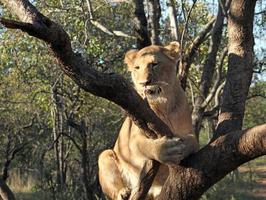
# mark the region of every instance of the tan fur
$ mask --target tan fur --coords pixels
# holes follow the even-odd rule
[[[128,66],[128,70],[131,72],[133,81],[136,89],[140,95],[148,100],[150,106],[161,120],[163,120],[170,128],[176,137],[172,139],[168,139],[165,137],[154,140],[146,138],[140,129],[134,124],[130,118],[127,118],[123,124],[113,150],[107,150],[102,153],[99,158],[99,177],[101,186],[104,193],[110,198],[114,200],[119,200],[126,199],[137,186],[139,175],[144,163],[148,159],[154,159],[162,163],[158,173],[149,192],[149,199],[154,199],[160,192],[162,186],[168,175],[168,169],[166,164],[177,164],[185,157],[194,152],[199,148],[193,133],[190,109],[185,95],[176,76],[176,63],[179,56],[179,44],[173,41],[170,45],[163,47],[154,45],[144,48],[139,51],[135,50],[130,50],[125,56],[125,62]]]

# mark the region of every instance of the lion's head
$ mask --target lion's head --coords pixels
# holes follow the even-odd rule
[[[125,58],[125,62],[128,67],[128,69],[131,73],[133,82],[137,91],[143,98],[147,98],[148,102],[166,102],[170,93],[172,96],[175,87],[177,83],[176,70],[176,64],[179,57],[179,42],[172,42],[168,45],[163,47],[163,46],[152,45],[144,48],[140,50],[131,50],[126,53]]]

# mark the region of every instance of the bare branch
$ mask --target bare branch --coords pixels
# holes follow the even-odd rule
[[[191,100],[193,108],[195,105],[195,100],[193,88],[191,82],[189,78],[188,81],[191,95]]]
[[[220,94],[225,85],[225,80],[217,89],[215,95],[214,100],[215,98],[215,106],[213,107],[218,107],[220,104]]]
[[[86,0],[88,11],[90,21],[91,20],[93,20],[94,19],[92,7],[91,2],[90,0]]]
[[[206,36],[211,30],[216,19],[214,16],[206,25],[205,25],[203,29],[193,41],[189,48],[188,52],[187,52],[182,60],[180,60],[179,65],[179,74],[181,81],[181,83],[184,90],[186,87],[186,81],[189,69],[195,56],[198,49],[201,44],[205,41],[206,37]]]
[[[68,134],[64,133],[62,133],[62,135],[70,139],[74,145],[78,150],[81,154],[82,153],[82,149],[81,148],[76,141],[75,138]]]
[[[228,18],[228,10],[232,0],[228,0],[224,1],[225,0],[219,0],[219,7],[221,8],[223,16],[226,16],[224,17]]]
[[[249,96],[248,95],[247,100],[248,100],[258,97],[265,98],[266,100],[266,95],[264,94],[253,94]]]
[[[93,11],[92,7],[91,2],[90,0],[86,0],[88,12],[89,18],[90,23],[92,24],[97,28],[103,32],[111,36],[124,37],[128,38],[132,38],[134,39],[135,37],[123,32],[124,31],[112,30],[109,29],[101,23],[95,20],[93,13]]]
[[[204,110],[208,104],[209,104],[213,97],[217,95],[217,91],[219,91],[218,88],[219,88],[221,84],[220,83],[222,78],[221,73],[222,73],[222,69],[224,62],[224,60],[227,55],[228,50],[229,49],[225,48],[221,56],[220,62],[218,67],[215,80],[213,86],[208,95],[205,99],[203,103],[202,102],[201,106]]]
[[[200,131],[205,109],[211,101],[215,94],[217,89],[220,84],[220,79],[221,79],[220,75],[224,58],[227,52],[227,50],[222,56],[222,60],[220,66],[218,67],[216,80],[210,92],[209,90],[212,82],[216,64],[216,59],[218,51],[221,41],[224,21],[224,17],[223,15],[221,5],[218,6],[218,11],[211,35],[209,47],[208,54],[204,64],[203,71],[201,76],[200,87],[200,94],[196,98],[195,105],[193,108],[192,116],[193,122],[193,127],[195,133],[198,139]],[[221,0],[222,4],[226,0]]]
[[[184,37],[187,31],[188,23],[190,19],[190,16],[195,5],[197,1],[198,0],[193,0],[193,2],[188,12],[188,15],[187,15],[185,23],[184,28],[181,35],[180,46],[182,52],[183,50]]]
[[[265,14],[266,12],[266,10],[262,10],[262,11],[255,13],[255,15]]]

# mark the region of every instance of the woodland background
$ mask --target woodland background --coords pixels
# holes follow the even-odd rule
[[[8,30],[1,26],[0,32],[0,158],[1,178],[6,181],[19,200],[37,200],[52,199],[56,200],[71,199],[87,199],[87,193],[93,194],[95,199],[104,199],[97,178],[97,157],[102,150],[112,147],[125,115],[119,107],[108,101],[86,93],[72,81],[57,67],[58,63],[50,53],[46,44],[19,31]],[[137,46],[133,27],[134,5],[131,1],[116,1],[100,0],[94,1],[48,0],[46,1],[30,1],[37,7],[40,12],[62,25],[71,37],[72,45],[75,52],[87,58],[89,63],[99,71],[119,73],[130,79],[123,62],[123,58],[126,51]],[[165,44],[173,40],[181,41],[184,51],[190,47],[195,39],[205,31],[205,35],[193,56],[187,83],[186,92],[192,107],[196,105],[201,92],[200,88],[202,71],[211,43],[213,26],[207,30],[206,26],[212,22],[218,11],[218,2],[214,1],[196,0],[170,1],[160,1],[161,16],[159,21],[158,38],[151,38]],[[246,106],[243,128],[251,127],[266,122],[266,1],[258,0],[256,4],[254,26],[255,47],[254,72]],[[216,199],[227,200],[264,199],[266,195],[266,158],[264,156],[242,166],[227,176],[203,195],[202,200],[209,200]],[[225,17],[222,27],[221,40],[217,53],[217,59],[212,86],[219,77],[219,83],[211,100],[204,108],[204,114],[197,127],[199,139],[202,146],[210,141],[217,118],[217,108],[227,68],[227,32],[226,25],[227,21]],[[148,0],[144,2],[150,35],[155,36],[152,32],[154,24],[152,20],[154,16]],[[170,20],[171,4],[176,11],[177,28],[173,29]],[[0,4],[0,12],[2,16],[11,17],[10,13]]]

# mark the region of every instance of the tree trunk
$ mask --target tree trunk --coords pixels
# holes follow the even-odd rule
[[[228,70],[226,78],[226,83],[225,85],[220,108],[220,113],[218,119],[218,126],[215,135],[216,138],[221,134],[227,133],[231,131],[240,130],[242,127],[242,123],[244,115],[245,107],[245,103],[249,89],[252,77],[253,69],[253,48],[254,44],[253,31],[253,25],[254,13],[256,1],[242,0],[235,0],[231,3],[228,21],[228,39],[229,37],[228,50],[229,57],[228,66]]]
[[[82,172],[82,178],[84,187],[87,200],[93,200],[93,192],[91,188],[89,183],[88,170],[89,165],[88,156],[88,147],[87,138],[88,138],[86,130],[85,123],[83,120],[81,123],[81,129],[80,133],[82,137],[81,136],[82,140],[81,153],[82,162],[81,160]]]
[[[56,165],[56,179],[57,187],[58,191],[61,191],[65,184],[66,174],[65,167],[66,169],[65,163],[65,159],[64,155],[65,149],[64,139],[62,135],[64,131],[64,125],[65,121],[64,114],[64,108],[63,104],[62,99],[58,93],[58,90],[61,85],[62,87],[62,77],[59,77],[59,78],[54,84],[51,90],[52,96],[53,107],[52,108],[53,124],[54,150]]]

